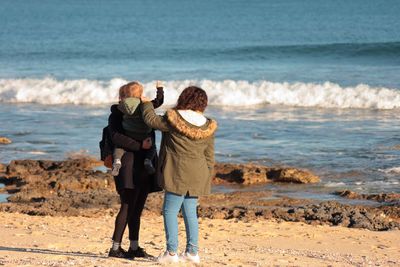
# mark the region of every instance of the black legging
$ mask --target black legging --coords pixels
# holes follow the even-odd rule
[[[145,185],[141,185],[143,186],[138,186],[134,189],[125,189],[120,192],[121,206],[120,210],[116,218],[115,224],[115,228],[112,240],[120,244],[127,224],[129,229],[129,240],[138,240],[139,238],[140,220],[141,214],[145,204],[149,191],[149,186]]]

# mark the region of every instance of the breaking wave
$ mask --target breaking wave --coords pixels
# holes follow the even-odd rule
[[[230,106],[248,106],[262,104],[269,104],[308,107],[331,108],[391,109],[400,108],[400,90],[380,87],[373,87],[363,84],[352,87],[343,87],[335,83],[327,82],[319,84],[315,83],[296,83],[261,81],[256,82],[227,80],[223,81],[199,80],[183,80],[179,81],[165,81],[165,104],[173,105],[181,91],[189,85],[198,85],[207,91],[211,105]],[[13,103],[34,103],[54,105],[62,104],[95,105],[116,102],[118,98],[118,88],[128,81],[120,78],[116,78],[106,81],[79,79],[81,80],[58,80],[50,77],[42,79],[0,79],[0,102]],[[144,83],[146,95],[150,97],[154,96],[154,82]]]

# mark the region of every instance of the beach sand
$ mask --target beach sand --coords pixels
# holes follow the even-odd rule
[[[381,232],[340,227],[306,225],[302,223],[280,222],[268,220],[251,221],[247,222],[234,220],[206,219],[200,218],[200,254],[202,258],[202,266],[400,266],[400,230]],[[114,216],[92,217],[32,216],[16,213],[1,212],[0,245],[0,265],[11,266],[23,265],[28,266],[153,266],[158,264],[152,259],[127,260],[107,258],[107,253],[110,246],[114,220]],[[142,218],[142,225],[140,245],[150,254],[157,255],[165,249],[162,216],[146,213]],[[183,249],[185,237],[183,222],[180,218],[180,249]],[[128,248],[128,241],[125,237],[123,247]]]

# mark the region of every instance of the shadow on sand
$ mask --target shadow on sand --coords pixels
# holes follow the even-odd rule
[[[29,253],[46,254],[53,255],[68,256],[85,257],[99,259],[106,259],[115,260],[118,258],[109,258],[108,256],[90,253],[78,252],[70,252],[53,250],[37,248],[26,248],[6,247],[0,246],[0,251],[4,251],[25,252]],[[136,262],[154,262],[156,258],[152,257],[147,258],[135,259],[133,260]],[[129,259],[118,259],[121,260],[131,260]]]
[[[36,248],[26,248],[6,247],[0,246],[0,251],[4,251],[25,252],[31,253],[46,254],[58,255],[71,256],[77,256],[84,257],[99,258],[106,259],[109,257],[91,253],[75,252],[70,252],[53,250]]]

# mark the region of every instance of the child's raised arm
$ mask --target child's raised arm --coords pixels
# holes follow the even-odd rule
[[[163,104],[164,100],[164,93],[163,86],[160,80],[156,82],[157,93],[156,98],[151,101],[153,105],[154,108],[158,108],[159,107]]]

